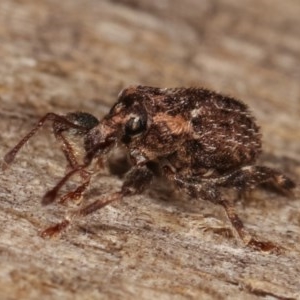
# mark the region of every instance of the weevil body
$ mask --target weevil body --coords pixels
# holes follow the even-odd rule
[[[54,188],[46,193],[42,202],[48,204],[54,201],[61,187],[72,175],[78,172],[84,182],[74,190],[61,197],[60,202],[68,200],[79,200],[89,185],[91,175],[86,170],[95,159],[105,160],[107,154],[115,145],[122,144],[127,148],[132,165],[126,176],[121,190],[103,197],[67,216],[65,220],[43,231],[42,236],[51,236],[58,233],[68,226],[74,217],[85,216],[110,203],[128,196],[143,192],[149,185],[154,175],[153,166],[177,187],[193,197],[201,198],[223,206],[234,228],[245,244],[261,250],[278,250],[278,247],[269,242],[258,241],[247,232],[235,211],[232,199],[225,198],[222,194],[222,188],[232,188],[242,192],[267,182],[286,192],[290,192],[295,186],[291,180],[280,172],[264,166],[256,166],[255,162],[261,151],[261,137],[258,126],[246,105],[239,101],[205,89],[195,88],[178,88],[174,89],[139,86],[125,88],[119,95],[118,100],[107,115],[100,121],[88,113],[70,113],[64,117],[51,113],[43,117],[35,128],[15,147],[4,157],[5,166],[10,164],[21,147],[48,119],[52,120],[55,137],[60,141],[71,170]],[[66,130],[83,136],[85,155],[83,162],[79,162],[71,145],[65,135]]]
[[[128,88],[121,92],[118,101],[94,132],[103,132],[103,126],[106,126],[108,134],[115,135],[117,140],[126,145],[133,160],[137,163],[144,161],[155,161],[168,164],[174,172],[187,176],[196,176],[208,178],[214,178],[248,164],[252,164],[260,152],[261,145],[259,129],[245,104],[234,99],[203,89],[164,89],[139,86]],[[94,144],[98,143],[96,134]],[[88,135],[88,139],[94,138]]]

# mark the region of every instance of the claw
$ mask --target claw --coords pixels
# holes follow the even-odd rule
[[[53,190],[49,190],[43,197],[41,202],[42,204],[43,205],[48,205],[52,203],[55,199],[57,195],[57,189],[51,189]]]
[[[268,241],[261,241],[254,239],[256,238],[251,238],[251,240],[246,245],[257,251],[268,252],[274,253],[277,254],[281,254],[283,253],[285,248],[281,247],[280,246]]]
[[[67,228],[67,227],[70,223],[70,221],[69,220],[65,220],[60,223],[58,223],[50,227],[49,227],[40,233],[40,236],[43,238],[52,238],[60,234],[63,230]]]
[[[64,204],[66,201],[71,200],[79,204],[80,203],[84,192],[87,188],[90,182],[90,178],[88,178],[88,180],[81,185],[76,188],[75,190],[68,193],[61,197],[59,202],[60,204]]]

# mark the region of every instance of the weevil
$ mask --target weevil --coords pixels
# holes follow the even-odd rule
[[[30,132],[10,151],[4,157],[4,168],[8,167],[24,144],[48,121],[52,121],[54,136],[60,144],[69,166],[69,170],[56,186],[45,194],[42,200],[42,204],[49,204],[55,201],[62,186],[77,172],[83,181],[76,189],[65,194],[57,201],[64,202],[71,200],[80,201],[89,185],[92,174],[87,170],[93,162],[104,162],[112,148],[122,144],[128,153],[131,165],[120,190],[103,196],[99,199],[78,209],[67,215],[63,221],[48,228],[42,232],[42,237],[50,237],[59,233],[67,228],[73,220],[92,213],[114,201],[142,193],[150,184],[157,170],[178,189],[183,191],[191,197],[208,201],[223,206],[233,228],[245,245],[264,251],[277,250],[277,246],[271,242],[258,240],[247,231],[237,214],[234,205],[234,200],[224,196],[224,189],[235,189],[240,194],[264,183],[268,183],[289,194],[295,186],[294,182],[282,173],[269,167],[254,164],[261,152],[261,135],[258,126],[247,105],[236,99],[202,88],[162,88],[142,86],[131,86],[121,91],[116,102],[101,121],[89,113],[77,112],[61,116],[54,113],[47,113]],[[84,156],[80,162],[66,133],[77,135],[83,138]]]

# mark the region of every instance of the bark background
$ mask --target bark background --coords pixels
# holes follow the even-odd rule
[[[260,159],[263,164],[281,169],[299,184],[300,172],[300,2],[296,0],[219,0],[162,0],[121,0],[109,1],[87,0],[0,0],[0,153],[1,157],[47,112],[63,113],[80,110],[91,112],[100,118],[107,112],[122,88],[134,84],[168,87],[183,86],[204,86],[241,99],[251,107],[261,127],[264,138],[264,153]],[[65,161],[48,127],[40,131],[22,151],[10,169],[0,173],[0,299],[7,299],[136,299],[300,299],[300,216],[299,185],[295,192],[295,199],[290,199],[265,191],[255,191],[249,201],[236,205],[240,216],[249,230],[261,237],[285,246],[287,250],[279,256],[255,252],[242,246],[230,233],[229,226],[222,209],[201,201],[189,201],[170,193],[153,188],[145,195],[133,197],[121,203],[116,203],[79,222],[58,240],[44,240],[38,236],[39,230],[63,218],[66,208],[56,205],[41,207],[40,200],[45,191],[54,185],[64,173]],[[105,174],[95,178],[88,196],[92,199],[103,193],[118,189],[123,181],[119,178]],[[208,227],[216,230],[203,230]]]

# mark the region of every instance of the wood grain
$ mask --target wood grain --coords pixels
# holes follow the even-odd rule
[[[241,99],[251,107],[261,127],[264,138],[264,153],[259,162],[282,170],[297,182],[294,200],[266,191],[255,191],[247,202],[236,204],[239,214],[248,228],[262,238],[273,241],[285,247],[286,251],[280,255],[261,253],[245,248],[233,237],[222,209],[202,201],[192,201],[156,185],[147,193],[109,206],[88,218],[81,220],[59,239],[48,241],[39,237],[38,231],[61,219],[69,208],[57,205],[42,207],[40,203],[41,197],[64,174],[65,161],[48,127],[40,131],[22,151],[10,169],[0,173],[0,299],[7,299],[136,299],[267,299],[300,299],[300,189],[300,79],[300,3],[296,0],[270,0],[178,1],[115,0],[111,1],[81,0],[1,0],[0,5],[0,153],[1,157],[47,112],[63,113],[82,110],[90,112],[101,118],[115,101],[120,90],[128,85],[137,84],[167,87],[184,86],[203,86]],[[89,201],[106,192],[119,189],[122,178],[105,173],[94,178],[91,190],[87,195]]]

